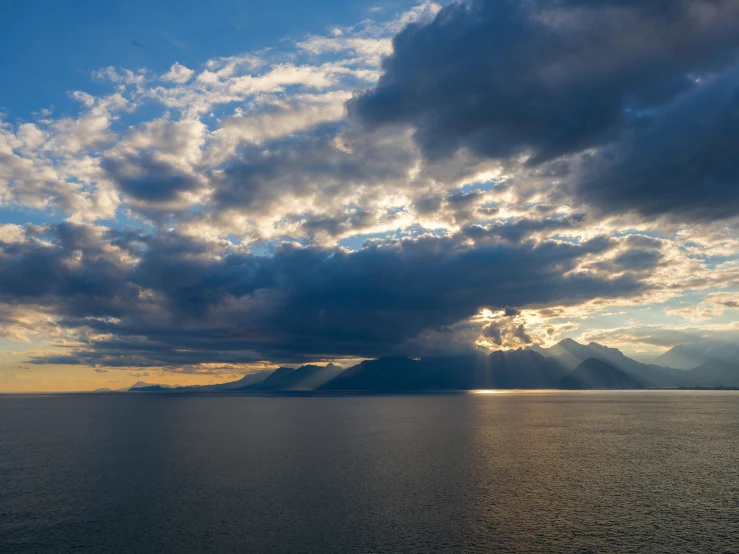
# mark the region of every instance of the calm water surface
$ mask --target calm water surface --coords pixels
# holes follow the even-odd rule
[[[187,397],[132,395],[0,396],[0,552],[253,552],[257,553],[496,552],[739,552],[739,392],[671,392],[599,393],[277,398],[227,396]]]

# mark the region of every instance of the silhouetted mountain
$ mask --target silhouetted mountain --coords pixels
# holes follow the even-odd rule
[[[530,350],[497,351],[487,356],[469,355],[418,360],[402,357],[391,357],[365,361],[347,370],[336,378],[322,386],[320,390],[410,391],[435,390],[514,389],[530,389],[553,388],[566,371],[557,363]]]
[[[273,384],[277,384],[282,378],[293,371],[293,368],[284,367],[280,367],[273,371],[264,379],[258,382],[247,385],[237,390],[253,390],[266,389],[268,390],[272,388]]]
[[[515,350],[511,351],[496,351],[486,357],[484,371],[478,375],[474,388],[485,389],[491,388],[512,389],[541,389],[554,388],[566,371],[559,363],[530,350]]]
[[[717,359],[709,361],[696,368],[689,370],[684,370],[687,386],[736,386],[739,382],[739,354],[727,359]]]
[[[593,351],[586,346],[568,338],[561,341],[552,347],[546,348],[535,346],[529,347],[528,350],[534,351],[546,357],[558,359],[556,360],[569,371],[576,367],[585,360],[593,356]]]
[[[616,368],[639,378],[644,382],[648,382],[658,387],[674,387],[685,385],[684,375],[679,371],[659,366],[641,363],[626,356],[618,349],[608,347],[592,342],[587,345],[581,344],[571,339],[566,339],[549,348],[533,347],[529,348],[545,356],[552,357],[568,370],[572,370],[587,359],[592,358],[604,361]]]
[[[434,388],[434,384],[430,383],[420,362],[406,357],[387,357],[374,360],[367,360],[346,370],[332,380],[321,386],[319,390],[363,390],[380,391],[403,390],[423,390]]]
[[[729,360],[714,360],[692,370],[679,370],[641,363],[626,356],[617,349],[594,343],[583,345],[571,339],[566,339],[550,348],[533,347],[525,349],[494,352],[488,355],[469,355],[414,359],[399,356],[367,360],[345,370],[334,364],[323,366],[308,364],[295,369],[285,367],[248,374],[238,381],[216,385],[194,386],[176,388],[140,382],[127,389],[140,392],[190,393],[226,391],[263,392],[296,391],[421,391],[437,390],[593,388],[606,389],[630,389],[650,387],[707,386],[736,386],[739,381],[739,354]]]
[[[161,385],[153,385],[149,386],[142,386],[128,389],[129,391],[138,392],[170,392],[174,390],[170,387],[165,387]]]
[[[165,389],[171,390],[170,389],[180,388],[180,385],[165,385],[161,384],[149,383],[142,381],[138,381],[129,387],[119,390],[126,391],[130,391],[139,390],[143,388],[148,388],[156,386],[162,387],[160,388]]]
[[[730,358],[739,352],[739,347],[736,342],[702,341],[701,342],[685,344],[676,346],[654,359],[654,363],[662,366],[685,370],[696,368],[714,360],[725,360]]]
[[[325,383],[333,379],[343,372],[343,368],[330,362],[327,366],[309,365],[305,365],[296,369],[286,368],[280,368],[274,372],[261,382],[247,387],[251,390],[261,390],[310,391],[316,389]]]
[[[226,391],[233,390],[238,390],[263,381],[274,372],[271,370],[263,370],[248,374],[236,381],[210,385],[192,385],[188,386],[170,385],[152,384],[144,382],[138,382],[130,387],[120,390],[124,391],[141,392],[164,392],[176,394],[185,394]]]
[[[263,370],[247,374],[239,380],[231,382],[209,385],[196,385],[180,387],[173,392],[187,393],[210,392],[237,390],[259,383],[265,380],[269,375],[273,373],[273,370]]]
[[[568,338],[549,349],[534,348],[494,352],[488,355],[470,355],[429,358],[417,360],[405,357],[388,357],[365,361],[340,373],[333,378],[314,388],[326,391],[399,391],[503,389],[543,389],[563,387],[562,377],[577,369],[580,373],[573,373],[568,386],[574,386],[573,379],[587,388],[629,388],[695,386],[727,386],[739,379],[739,359],[735,365],[726,364],[686,371],[640,363],[626,356],[617,349],[594,343],[583,345]],[[313,390],[309,387],[297,385],[322,370],[325,379],[326,369],[311,365],[292,370],[282,367],[262,383],[248,388],[252,390]]]
[[[621,370],[606,362],[595,358],[589,358],[581,363],[572,371],[561,379],[558,384],[558,388],[574,390],[589,389],[646,389],[647,383],[626,372]]]

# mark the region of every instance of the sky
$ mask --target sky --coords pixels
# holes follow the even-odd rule
[[[387,355],[430,356],[550,345],[564,338],[600,342],[645,361],[676,345],[711,340],[736,341],[739,321],[739,0],[466,0],[436,3],[406,1],[123,1],[67,3],[11,0],[0,5],[3,83],[0,92],[0,391],[58,391],[124,387],[138,380],[169,384],[203,384],[231,380],[256,369],[313,362],[348,362]]]

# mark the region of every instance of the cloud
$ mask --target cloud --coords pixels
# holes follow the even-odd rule
[[[190,80],[194,74],[194,71],[179,63],[175,63],[165,75],[161,76],[162,80],[173,82],[179,84],[183,84]]]
[[[544,162],[573,164],[554,171],[554,185],[571,184],[576,197],[607,213],[633,212],[650,217],[664,215],[684,221],[709,221],[739,215],[736,156],[739,42],[739,2],[733,0],[618,1],[534,0],[529,2],[469,0],[450,3],[432,21],[412,23],[393,39],[393,53],[382,62],[382,75],[375,87],[358,94],[347,104],[351,118],[365,127],[409,125],[427,160],[445,159],[462,150],[496,161],[517,172],[524,162],[530,176]]]
[[[511,221],[499,221],[493,224],[484,226],[478,224],[467,227],[464,231],[469,237],[496,236],[515,243],[521,241],[534,234],[541,234],[547,236],[560,231],[564,232],[575,229],[585,220],[585,214],[575,214],[555,218],[535,219],[529,219],[525,218]]]
[[[319,195],[335,203],[342,203],[344,195],[355,196],[361,187],[383,186],[389,182],[401,182],[416,159],[405,147],[402,137],[381,136],[375,141],[372,136],[345,136],[341,143],[337,143],[335,135],[329,131],[325,133],[316,132],[297,140],[273,143],[269,150],[258,148],[243,148],[239,156],[230,162],[215,185],[214,200],[219,207],[261,207],[276,200],[285,205],[284,199],[292,194],[303,196]]]
[[[704,321],[721,316],[728,310],[739,309],[739,292],[711,292],[704,297],[701,301],[694,305],[675,308],[665,310],[667,314],[678,315],[688,320],[697,321]]]
[[[692,86],[687,74],[708,74],[732,61],[731,51],[739,44],[735,31],[739,18],[739,3],[733,0],[692,0],[627,2],[603,0],[593,2],[540,0],[531,2],[470,0],[452,3],[441,10],[431,22],[411,24],[393,39],[394,53],[383,62],[383,74],[375,88],[358,96],[349,107],[358,120],[368,125],[407,122],[415,127],[417,140],[429,156],[447,155],[462,146],[486,156],[506,157],[520,153],[530,154],[533,160],[544,160],[607,142],[612,132],[630,120],[629,112],[664,103]]]
[[[548,242],[513,245],[487,240],[469,244],[463,235],[376,242],[354,252],[334,248],[279,246],[271,256],[257,256],[224,243],[202,243],[171,232],[154,236],[64,224],[30,231],[26,242],[3,245],[0,252],[5,268],[0,278],[0,300],[50,306],[61,326],[76,333],[79,347],[70,355],[38,357],[36,363],[84,363],[98,366],[167,366],[210,362],[241,363],[267,359],[276,360],[383,355],[426,331],[450,326],[473,316],[483,307],[577,304],[595,298],[634,296],[645,291],[640,268],[601,278],[576,270],[583,258],[622,248],[619,243],[601,237],[577,244]],[[513,333],[523,344],[532,341],[521,327]],[[49,237],[43,244],[34,237]]]
[[[695,326],[676,327],[653,325],[644,325],[636,324],[628,327],[592,330],[582,334],[581,340],[599,342],[618,347],[638,347],[644,350],[651,350],[656,352],[668,349],[681,344],[698,343],[709,340],[721,340],[729,342],[736,341],[738,328],[734,326],[717,326],[706,328]]]
[[[524,347],[532,344],[533,340],[527,333],[523,324],[512,324],[509,322],[492,322],[483,329],[483,336],[488,339],[497,347],[505,346],[509,348],[518,347]]]
[[[344,111],[344,103],[350,94],[344,91],[335,91],[317,95],[299,95],[288,100],[276,99],[265,102],[265,110],[249,115],[238,109],[233,116],[225,118],[220,129],[212,134],[215,141],[208,154],[216,160],[227,159],[234,154],[235,149],[244,143],[258,144],[292,135],[318,125],[343,119]]]
[[[587,314],[641,304],[656,306],[693,290],[698,310],[678,314],[705,322],[733,310],[739,273],[735,187],[736,61],[738,2],[733,0],[617,1],[545,0],[487,2],[467,0],[440,7],[428,1],[390,21],[338,28],[328,35],[286,43],[288,48],[217,58],[191,69],[176,63],[165,73],[109,67],[93,74],[110,90],[99,96],[76,91],[77,115],[38,112],[33,122],[0,122],[0,205],[44,224],[0,225],[0,338],[45,343],[27,355],[35,364],[82,364],[97,368],[164,368],[169,371],[209,373],[255,365],[399,354],[421,356],[542,344],[575,331],[593,333]],[[646,331],[621,330],[604,338],[666,342],[661,325]]]
[[[636,211],[647,216],[671,215],[688,220],[711,221],[736,216],[739,212],[739,163],[735,154],[739,148],[739,67],[719,77],[709,78],[689,94],[684,95],[671,104],[647,115],[641,125],[618,142],[584,158],[583,173],[578,179],[577,192],[584,199],[605,211],[614,212]]]
[[[0,302],[0,338],[29,343],[32,338],[37,338],[45,334],[49,336],[53,335],[53,319],[51,315],[40,306],[32,306],[16,305]]]
[[[177,200],[187,193],[195,193],[200,183],[199,179],[184,168],[180,169],[158,159],[152,155],[138,155],[134,157],[106,158],[102,163],[102,167],[107,173],[109,178],[114,181],[119,189],[135,201],[145,201],[153,204]]]

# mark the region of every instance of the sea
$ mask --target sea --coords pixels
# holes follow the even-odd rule
[[[461,394],[263,397],[232,395],[100,394],[0,395],[0,553],[88,552],[113,553],[285,553],[568,552],[739,553],[739,391],[544,392],[479,391]]]

